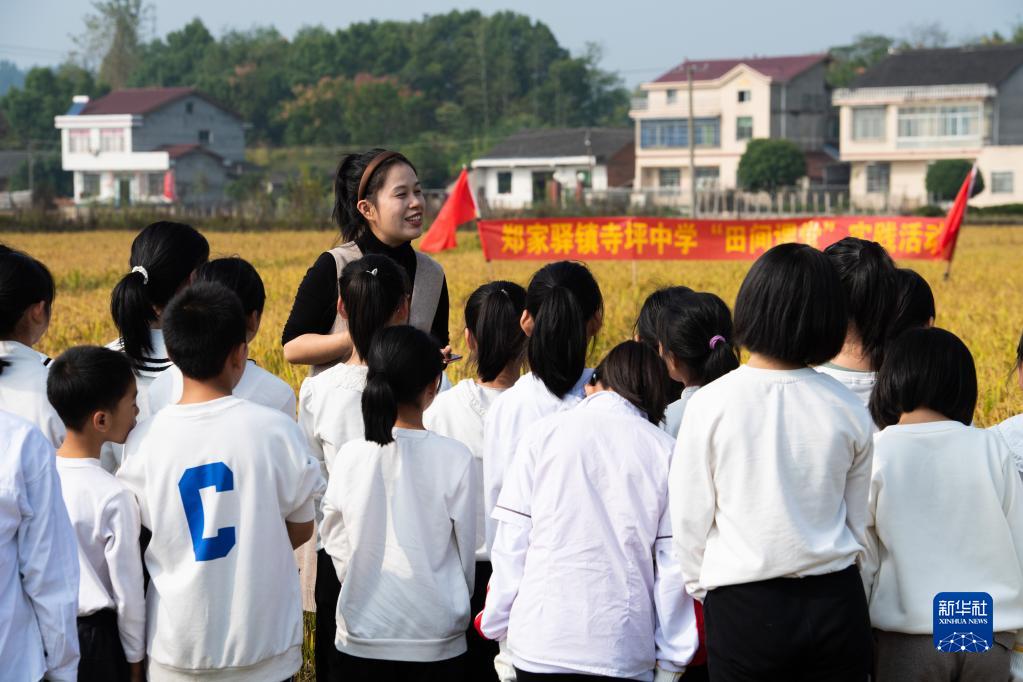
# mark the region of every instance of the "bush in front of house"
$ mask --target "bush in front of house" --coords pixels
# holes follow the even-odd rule
[[[804,154],[794,142],[783,139],[754,139],[749,141],[738,167],[738,182],[743,189],[754,192],[765,191],[773,194],[781,189],[792,186],[806,174],[806,163]]]
[[[928,193],[938,201],[953,201],[970,171],[973,165],[970,161],[961,159],[938,160],[928,167],[925,179],[925,186]],[[977,196],[985,187],[982,174],[978,169],[971,196]]]

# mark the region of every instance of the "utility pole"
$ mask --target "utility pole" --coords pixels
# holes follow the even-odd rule
[[[690,174],[690,186],[691,216],[694,220],[697,216],[697,208],[696,203],[697,199],[696,188],[695,162],[694,113],[693,76],[694,65],[687,60],[686,68],[688,93],[688,143]]]

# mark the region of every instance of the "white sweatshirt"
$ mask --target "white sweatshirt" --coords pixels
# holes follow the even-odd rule
[[[483,435],[485,418],[492,404],[505,390],[482,386],[473,379],[469,378],[461,381],[448,391],[439,393],[431,405],[424,413],[424,425],[432,432],[458,440],[467,447],[473,455],[473,469],[477,482],[477,557],[477,561],[486,561],[488,557],[486,546],[486,527],[483,496]]]
[[[80,579],[78,591],[78,616],[87,616],[104,609],[115,609],[121,642],[128,662],[142,661],[145,654],[145,607],[142,562],[139,542],[140,534],[139,510],[134,495],[111,474],[103,470],[98,459],[56,457],[56,465],[61,481],[63,497],[77,538]]]
[[[246,364],[243,375],[233,391],[234,396],[281,411],[294,420],[296,417],[296,398],[294,390],[284,381],[261,367],[250,359]],[[150,415],[155,414],[167,405],[179,402],[183,389],[183,377],[179,368],[172,365],[152,381],[147,392],[147,411]]]
[[[466,652],[465,631],[470,621],[469,605],[474,583],[474,544],[476,536],[476,485],[471,466],[472,455],[460,442],[425,431],[395,428],[393,442],[385,446],[364,440],[348,442],[339,452],[334,466],[345,474],[331,476],[324,499],[322,537],[342,585],[336,613],[336,647],[344,653],[364,658],[424,662],[448,659]]]
[[[594,370],[587,368],[573,387],[563,398],[559,398],[550,392],[539,378],[529,372],[520,377],[513,386],[504,392],[493,402],[484,423],[483,466],[486,551],[479,554],[484,561],[493,543],[496,531],[496,522],[491,516],[501,490],[505,471],[511,462],[520,441],[539,419],[577,404],[585,397],[584,388]]]
[[[808,368],[787,371],[760,369],[744,365],[702,388],[687,405],[675,451],[670,482],[672,522],[679,559],[689,592],[701,601],[709,589],[776,578],[827,574],[848,568],[863,551],[871,460],[873,424],[860,399],[831,377]]]
[[[65,436],[65,427],[54,409],[48,401],[46,390],[48,370],[43,356],[29,347],[14,341],[0,341],[0,358],[11,364],[0,371],[0,409],[21,417],[37,426],[56,449],[61,445]]]
[[[876,438],[867,530],[867,550],[861,571],[868,597],[872,626],[883,630],[912,634],[932,633],[934,596],[940,592],[988,592],[993,597],[994,630],[999,632],[1023,629],[1023,488],[1010,451],[994,432],[968,427],[953,420],[920,424],[888,426]]]
[[[990,428],[1001,437],[1012,453],[1014,458],[1015,464],[1022,477],[1023,475],[1023,414],[1011,417]]]
[[[863,405],[868,405],[877,377],[876,371],[869,371],[849,369],[830,363],[813,367],[816,371],[833,377],[851,391],[862,401]]]
[[[152,577],[147,596],[147,635],[150,679],[281,680],[292,676],[301,665],[302,621],[298,574],[285,522],[302,523],[313,520],[313,496],[323,490],[323,480],[296,423],[278,411],[230,396],[202,403],[170,405],[134,429],[126,444],[124,461],[117,475],[138,497],[142,525],[154,532],[144,559]]]
[[[337,451],[348,441],[363,439],[364,425],[361,409],[361,398],[366,385],[368,368],[362,365],[351,365],[342,363],[331,367],[316,375],[304,380],[300,389],[298,421],[314,455],[320,461],[324,477],[329,474]]]
[[[42,678],[72,682],[76,680],[79,658],[76,613],[79,577],[75,535],[62,499],[60,481],[55,467],[53,447],[35,426],[18,417],[0,409],[0,569],[0,658],[4,680],[38,680]]]
[[[505,476],[505,483],[493,515],[498,521],[498,532],[492,555],[494,570],[479,628],[490,639],[505,639],[516,668],[539,673],[575,673],[652,681],[655,664],[675,672],[687,666],[698,646],[694,607],[673,554],[668,497],[668,475],[674,442],[625,399],[611,392],[598,392],[572,408],[541,420],[523,441]]]

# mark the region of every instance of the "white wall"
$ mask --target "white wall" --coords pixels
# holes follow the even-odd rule
[[[491,208],[502,209],[517,209],[531,206],[533,202],[533,172],[554,172],[554,177],[566,190],[573,191],[576,186],[578,171],[589,172],[591,168],[587,165],[513,167],[509,165],[504,167],[473,168],[471,187],[477,192],[483,187],[483,196],[476,198],[486,201]],[[608,186],[606,165],[599,164],[592,167],[592,190],[605,191]],[[507,172],[512,173],[511,191],[506,194],[498,194],[498,173]]]

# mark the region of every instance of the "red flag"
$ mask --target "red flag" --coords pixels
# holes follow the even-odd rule
[[[175,174],[173,169],[165,171],[164,178],[163,197],[172,202],[177,201]]]
[[[977,170],[975,162],[963,183],[946,217],[944,228],[940,236],[939,251],[944,259],[950,262],[953,258],[958,236],[963,218],[966,212],[968,200],[972,192]]]
[[[463,167],[451,193],[445,202],[433,223],[423,238],[419,246],[422,252],[436,253],[456,246],[456,227],[477,218],[477,211],[475,201],[470,190],[467,170]]]

